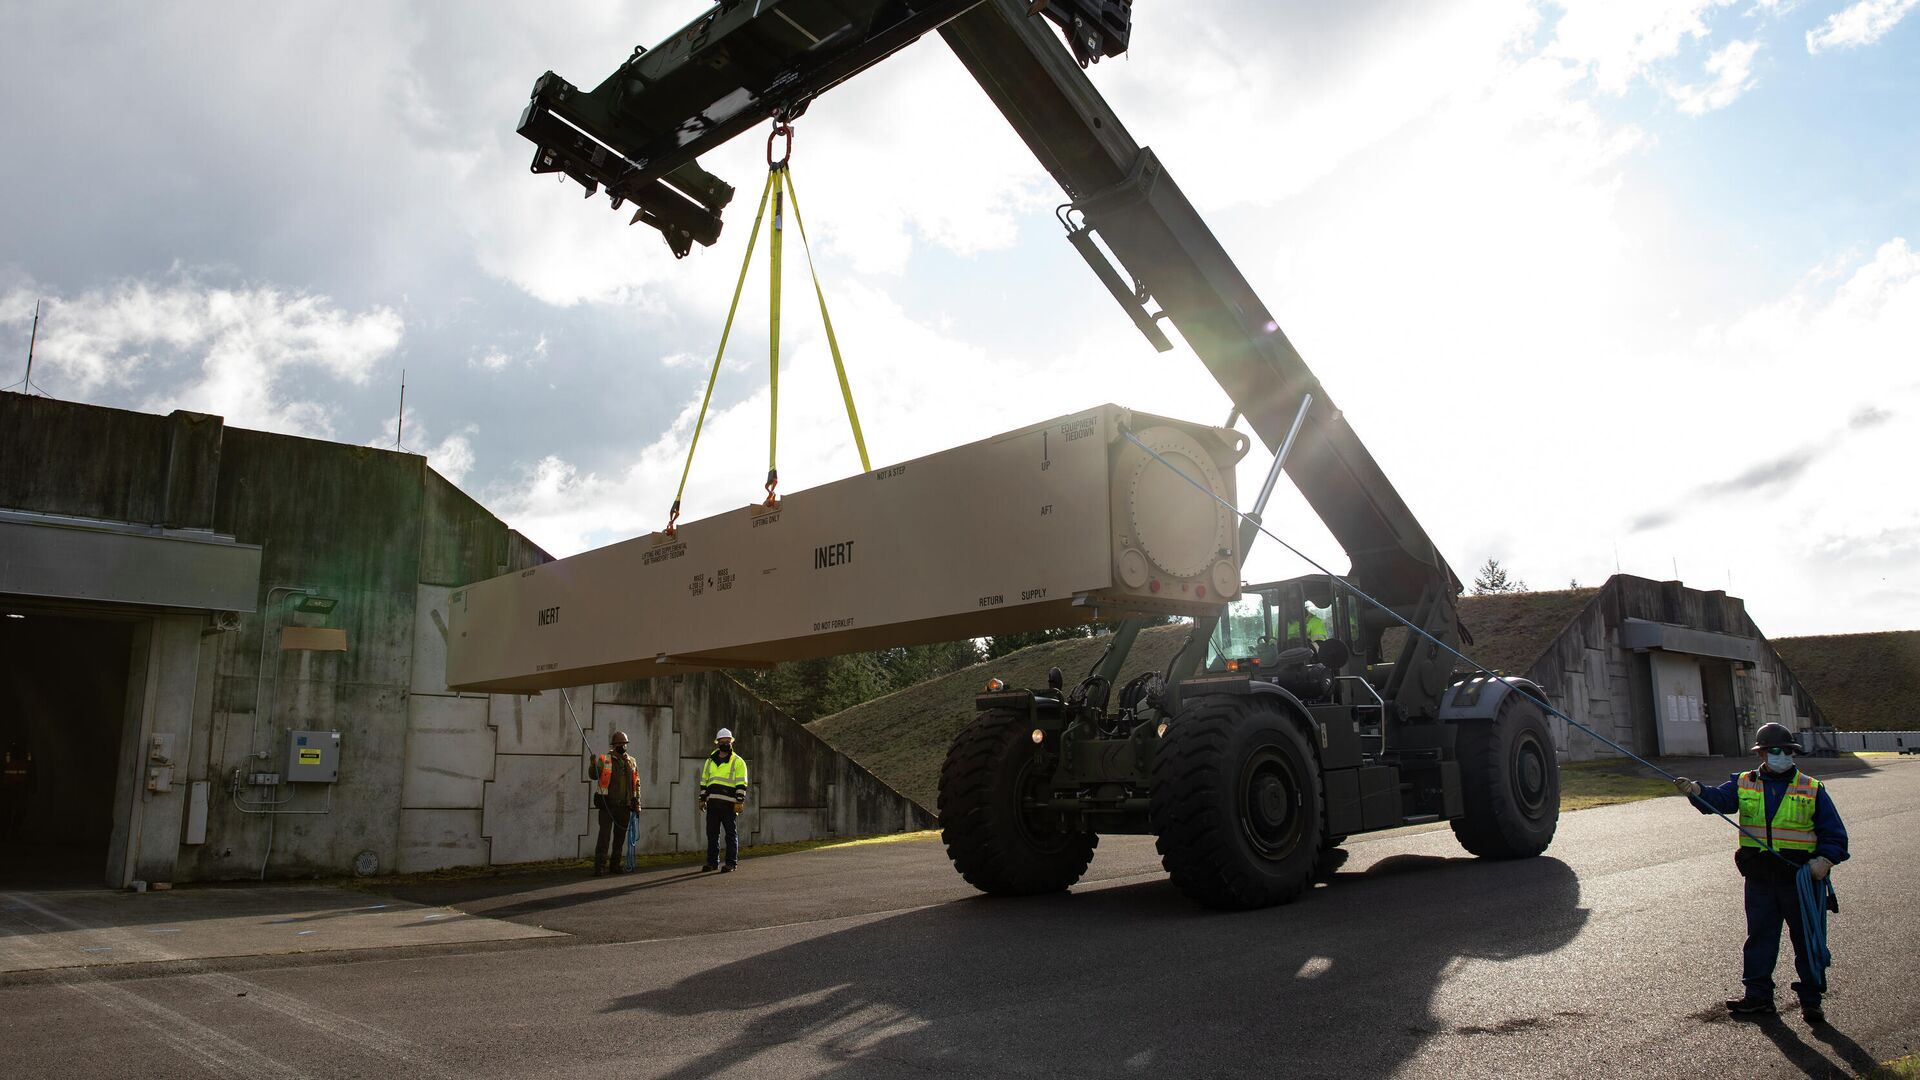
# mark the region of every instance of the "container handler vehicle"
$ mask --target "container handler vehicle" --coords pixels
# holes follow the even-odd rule
[[[1472,642],[1455,608],[1462,586],[1421,525],[1157,156],[1135,142],[1086,76],[1085,67],[1128,48],[1131,0],[721,0],[653,49],[640,48],[590,92],[547,72],[537,82],[517,130],[536,145],[532,172],[565,174],[662,233],[677,257],[715,241],[734,188],[700,167],[697,155],[767,121],[786,126],[819,95],[927,34],[937,32],[1068,196],[1058,213],[1069,241],[1155,349],[1172,349],[1161,323],[1175,326],[1252,430],[1277,456],[1258,504],[1240,528],[1244,553],[1281,467],[1352,561],[1345,577],[1309,576],[1249,588],[1218,618],[1200,619],[1169,668],[1113,686],[1142,623],[1120,622],[1100,663],[1071,689],[1056,671],[1043,688],[990,687],[977,698],[978,718],[955,738],[940,777],[939,811],[949,856],[965,879],[988,894],[1019,895],[1065,890],[1085,872],[1101,834],[1150,833],[1176,887],[1206,906],[1241,910],[1291,901],[1336,865],[1349,835],[1446,820],[1468,852],[1491,859],[1535,856],[1550,844],[1559,815],[1558,761],[1537,685],[1458,672],[1452,651]]]

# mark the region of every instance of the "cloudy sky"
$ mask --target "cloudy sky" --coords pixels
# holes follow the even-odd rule
[[[1597,584],[1616,569],[1741,594],[1771,635],[1920,628],[1920,252],[1920,0],[1432,0],[1328,4],[1263,0],[1141,0],[1130,56],[1096,66],[1092,78],[1195,201],[1463,577],[1491,555],[1538,589]],[[720,244],[676,263],[657,235],[527,167],[532,148],[512,131],[533,80],[547,68],[588,86],[704,9],[700,2],[418,4],[138,4],[0,0],[0,140],[0,385],[20,377],[34,302],[45,301],[34,383],[55,397],[153,411],[210,410],[241,426],[390,446],[404,368],[407,444],[537,542],[560,555],[657,528],[671,499],[764,172],[757,135],[704,161],[741,189]],[[1063,242],[1050,211],[1061,195],[935,37],[818,101],[800,123],[793,169],[876,466],[1108,400],[1218,423],[1229,405],[1188,350],[1154,354]],[[765,288],[753,277],[694,468],[686,518],[737,507],[759,491],[767,428]],[[782,353],[782,490],[799,490],[858,470],[817,318],[793,303]],[[1290,489],[1268,520],[1318,558],[1345,561]],[[1303,572],[1270,543],[1249,562],[1250,580]],[[1241,487],[1254,489],[1267,464],[1258,450],[1242,466]],[[793,259],[788,295],[808,299]]]

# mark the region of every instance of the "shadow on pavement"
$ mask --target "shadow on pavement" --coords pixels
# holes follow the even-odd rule
[[[1889,1070],[1884,1069],[1874,1057],[1852,1039],[1828,1024],[1812,1026],[1811,1034],[1837,1054],[1841,1062],[1836,1062],[1817,1047],[1811,1045],[1778,1016],[1752,1023],[1776,1047],[1787,1062],[1810,1078],[1866,1078],[1870,1080],[1897,1080]]]
[[[474,912],[480,917],[510,920],[569,908],[582,904],[602,901],[648,890],[713,876],[696,869],[676,874],[632,882],[620,882],[617,876],[607,879],[607,883],[601,887],[564,892],[538,897],[499,907],[487,908]]]
[[[1872,1055],[1853,1040],[1829,1024],[1823,1024],[1813,1028],[1814,1037],[1832,1048],[1858,1076],[1867,1077],[1873,1080],[1891,1076],[1891,1072],[1881,1067]]]
[[[772,1045],[803,1040],[837,1065],[825,1075],[883,1073],[910,1061],[943,1073],[1069,1072],[1075,1075],[1272,1075],[1282,1059],[1291,1074],[1387,1075],[1444,1029],[1431,1010],[1433,993],[1451,967],[1464,960],[1504,960],[1556,952],[1574,938],[1587,920],[1573,871],[1550,856],[1506,863],[1402,855],[1363,872],[1343,875],[1294,905],[1252,912],[1215,914],[1195,907],[1164,879],[1028,900],[978,897],[877,918],[742,961],[713,967],[668,988],[611,1000],[604,1011],[647,1010],[670,1018],[737,1012],[745,1018],[728,1040],[665,1076],[712,1076]],[[1508,1026],[1535,1027],[1566,1022],[1557,1014],[1509,1019]],[[1385,940],[1417,943],[1382,949]]]

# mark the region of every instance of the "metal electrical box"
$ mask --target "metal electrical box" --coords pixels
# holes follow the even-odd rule
[[[308,731],[290,731],[289,736],[289,749],[285,779],[290,782],[320,782],[331,783],[337,781],[340,743],[340,734],[336,732]]]
[[[1239,432],[1103,405],[957,448],[794,493],[772,508],[753,506],[682,525],[671,538],[658,532],[478,583],[451,594],[447,683],[460,691],[519,692],[740,666],[1074,624],[1135,614],[1210,615],[1240,592],[1234,468],[1249,446]]]

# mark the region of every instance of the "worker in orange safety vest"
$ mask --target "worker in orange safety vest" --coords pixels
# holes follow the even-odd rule
[[[630,819],[640,808],[640,785],[636,760],[625,751],[629,741],[627,733],[615,731],[612,736],[610,753],[593,757],[590,769],[597,788],[594,797],[599,826],[594,855],[594,876],[600,876],[610,871],[619,874],[627,872],[618,854],[625,846]],[[614,855],[609,867],[609,849]]]

